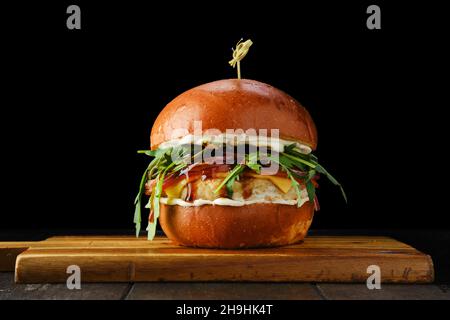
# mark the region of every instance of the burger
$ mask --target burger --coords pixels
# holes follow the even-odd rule
[[[317,148],[317,131],[313,119],[305,108],[291,96],[272,86],[257,81],[244,79],[227,79],[204,84],[184,92],[172,101],[160,112],[151,130],[150,149],[138,151],[152,158],[142,177],[135,203],[136,207],[134,219],[138,236],[141,228],[141,211],[144,206],[149,209],[148,230],[149,240],[154,238],[158,219],[166,236],[175,243],[184,246],[210,248],[246,248],[279,246],[292,244],[303,240],[312,222],[315,211],[319,209],[316,192],[320,175],[326,176],[331,182],[340,187],[345,198],[341,185],[318,162],[312,152]]]

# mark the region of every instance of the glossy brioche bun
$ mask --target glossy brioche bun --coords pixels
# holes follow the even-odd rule
[[[162,143],[167,141],[181,138],[190,134],[194,134],[194,121],[202,121],[203,134],[207,129],[216,129],[225,134],[227,129],[240,129],[244,130],[251,129],[267,129],[270,137],[270,129],[279,129],[279,138],[299,142],[315,149],[317,145],[317,133],[315,125],[308,111],[294,99],[282,91],[267,84],[252,80],[242,79],[227,79],[204,84],[184,92],[169,103],[161,112],[154,123],[151,133],[151,149],[155,149]]]
[[[165,234],[176,244],[185,246],[209,248],[224,248],[228,249],[237,248],[268,247],[286,245],[296,243],[305,237],[313,218],[314,210],[314,204],[308,201],[299,208],[295,205],[267,204],[254,204],[235,207],[229,206],[209,205],[185,207],[174,205],[161,204],[161,208],[159,220]]]

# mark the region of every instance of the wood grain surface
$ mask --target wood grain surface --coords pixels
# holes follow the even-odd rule
[[[310,236],[302,243],[286,247],[263,249],[229,250],[198,249],[175,246],[165,238],[158,238],[153,241],[126,236],[69,236],[50,238],[44,241],[27,243],[0,243],[0,265],[5,267],[10,264],[14,253],[18,253],[15,270],[16,283],[44,283],[65,282],[68,276],[66,270],[69,265],[78,265],[81,269],[83,282],[133,282],[156,281],[229,281],[276,282],[291,281],[314,282],[365,282],[368,276],[367,267],[374,264],[380,266],[382,283],[423,283],[432,282],[434,278],[433,264],[430,257],[403,243],[388,237],[338,236]]]

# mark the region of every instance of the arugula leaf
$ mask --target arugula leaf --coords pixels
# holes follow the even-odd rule
[[[145,187],[145,183],[147,182],[148,177],[148,173],[151,168],[153,162],[149,164],[149,165],[143,174],[139,185],[139,190],[134,202],[135,206],[134,220],[136,231],[136,237],[138,237],[140,232],[141,226],[141,218],[142,196],[144,192]]]
[[[153,150],[140,150],[137,152],[154,157],[142,176],[137,197],[136,196],[135,203],[134,221],[136,228],[136,236],[139,235],[141,227],[142,199],[145,189],[146,182],[150,179],[156,179],[156,184],[151,193],[149,203],[150,209],[153,213],[153,223],[149,223],[146,229],[148,232],[148,237],[150,240],[154,238],[156,231],[156,227],[160,212],[160,201],[162,194],[162,188],[164,180],[168,173],[172,174],[178,172],[186,167],[193,158],[200,156],[203,150],[200,152],[193,156],[190,155],[191,147],[179,146],[174,148],[170,148]]]
[[[298,163],[306,165],[314,169],[316,166],[317,165],[309,161],[302,158],[303,157],[298,157],[285,153],[281,153],[280,155],[287,158],[293,162],[291,163]]]
[[[250,154],[246,156],[246,166],[257,173],[260,174],[261,170],[261,166],[262,165],[258,164],[258,153],[256,152],[252,153],[250,153]]]
[[[310,158],[311,162],[316,162],[317,164],[318,160],[318,159],[314,154],[310,153],[309,156],[309,160]]]
[[[139,235],[141,228],[141,203],[139,200],[138,202],[135,206],[134,219],[136,233],[136,237],[139,237]]]
[[[295,147],[296,149],[297,143],[293,143],[289,145],[284,147],[284,152],[288,153],[289,152],[290,152],[294,150]]]
[[[309,181],[314,178],[314,177],[316,174],[316,170],[312,169],[313,170],[309,170],[307,174],[307,181]]]
[[[162,160],[163,155],[169,150],[166,149],[159,149],[155,150],[141,150],[137,153],[143,153],[147,155],[155,157],[150,163],[142,175],[137,196],[136,197],[134,202],[135,206],[134,218],[133,220],[135,224],[136,233],[136,237],[138,237],[141,229],[142,213],[142,198],[145,191],[145,185],[147,181],[153,177],[155,171],[158,171]]]
[[[148,239],[152,241],[156,233],[157,218],[158,220],[160,213],[160,200],[162,193],[162,189],[165,177],[167,173],[176,163],[173,162],[161,172],[159,172],[156,179],[157,181],[156,185],[153,191],[152,197],[151,208],[153,211],[153,224],[150,220],[147,228],[148,234]]]
[[[219,192],[221,188],[225,185],[227,190],[228,197],[231,198],[233,194],[233,187],[234,183],[238,176],[242,173],[246,166],[259,174],[261,170],[261,166],[258,162],[258,154],[256,151],[245,156],[246,161],[244,165],[240,164],[234,167],[233,169],[222,182],[214,191],[215,193]]]
[[[157,150],[138,150],[137,153],[140,154],[146,154],[146,155],[151,157],[155,157],[157,153]]]
[[[315,195],[315,188],[312,182],[310,180],[306,182],[306,190],[308,194],[309,201],[312,202],[314,201]]]
[[[233,176],[235,177],[229,178],[231,179],[227,181],[226,186],[227,192],[227,196],[230,198],[232,198],[234,192],[233,190],[233,186],[235,181],[237,177],[238,176]]]
[[[313,179],[316,174],[316,170],[312,169],[308,171],[305,184],[307,193],[308,193],[308,197],[311,202],[313,202],[315,197],[315,187],[311,180]]]
[[[332,183],[340,188],[341,192],[346,203],[347,203],[347,197],[345,192],[341,184],[326,170],[321,165],[317,165],[316,170],[320,173],[324,174]]]
[[[214,193],[218,193],[223,186],[225,185],[232,179],[233,183],[238,175],[244,170],[245,166],[240,164],[238,164],[233,168],[226,177],[219,185],[214,191]]]
[[[317,157],[311,154],[305,155],[293,149],[287,149],[290,154],[284,153],[279,154],[281,159],[284,156],[288,158],[291,164],[297,165],[299,162],[308,166],[318,172],[325,175],[332,183],[340,188],[343,198],[347,204],[347,197],[343,188],[341,184],[322,166],[318,162]],[[302,169],[299,165],[298,168]],[[310,180],[313,177],[309,177]],[[304,168],[303,169],[305,172]]]

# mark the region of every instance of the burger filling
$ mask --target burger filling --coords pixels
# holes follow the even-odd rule
[[[187,206],[196,206],[209,204],[239,206],[254,203],[277,203],[290,205],[294,205],[298,204],[298,195],[292,185],[291,181],[286,174],[281,174],[274,176],[266,176],[256,174],[246,169],[232,185],[230,190],[221,185],[227,174],[226,172],[215,172],[211,175],[210,168],[220,168],[219,166],[207,165],[199,165],[190,170],[190,174],[187,172],[177,176],[168,177],[163,184],[162,191],[161,202],[165,204]],[[156,180],[149,180],[145,185],[145,195],[151,196],[153,189],[156,184]],[[301,184],[300,199],[301,205],[309,200],[306,189]],[[317,187],[316,177],[310,181]],[[146,207],[151,208],[151,202]],[[215,191],[219,188],[219,192]]]
[[[240,148],[235,145],[231,147],[227,145],[220,146],[223,152],[212,151],[208,145],[195,145],[191,144],[164,146],[156,150],[146,150],[141,152],[153,157],[141,180],[140,189],[135,202],[136,206],[135,215],[136,232],[139,233],[141,224],[141,203],[144,195],[148,196],[148,203],[146,207],[150,209],[149,222],[147,229],[149,238],[153,239],[156,229],[156,222],[159,215],[160,204],[187,206],[216,205],[241,206],[257,203],[272,203],[301,206],[308,201],[313,202],[318,211],[318,203],[315,191],[318,186],[319,174],[325,175],[332,182],[340,187],[345,199],[345,194],[340,185],[317,161],[316,157],[310,153],[305,154],[305,148],[301,149],[297,143],[292,143],[273,150],[269,149],[264,153],[253,150],[247,146]],[[276,164],[277,171],[272,171],[268,174],[266,169],[272,168],[272,164]],[[210,157],[205,160],[205,153]]]

